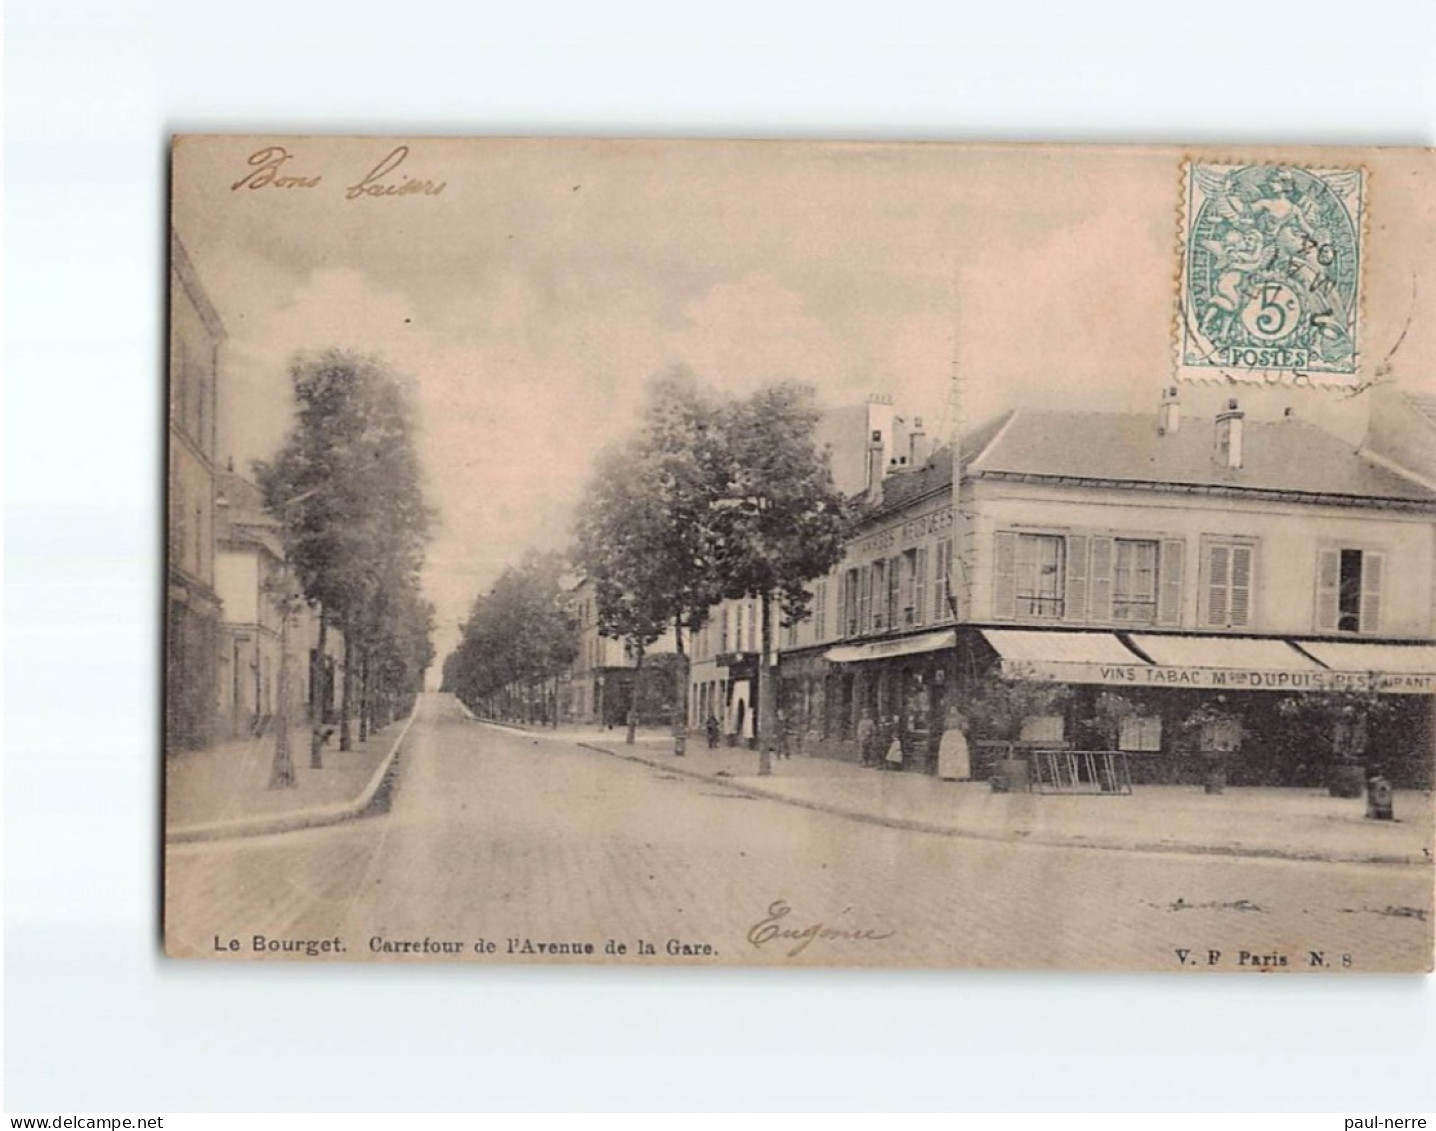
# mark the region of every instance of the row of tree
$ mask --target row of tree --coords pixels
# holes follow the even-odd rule
[[[423,497],[410,398],[402,381],[381,360],[341,350],[295,357],[290,374],[296,409],[295,423],[275,460],[254,465],[268,511],[279,521],[288,562],[303,600],[319,611],[319,637],[311,678],[311,766],[321,767],[324,730],[320,705],[329,700],[324,661],[330,627],[343,633],[345,674],[338,716],[339,750],[351,750],[356,721],[360,742],[410,704],[432,659],[433,607],[420,595],[419,576],[431,516]]]
[[[557,721],[556,680],[578,655],[578,624],[564,598],[565,561],[559,555],[531,553],[517,566],[506,569],[487,594],[477,597],[462,628],[460,645],[445,659],[442,686],[470,705],[495,704],[495,712],[532,721]],[[536,705],[530,690],[541,688],[542,704]],[[519,703],[511,699],[516,693],[523,696]]]
[[[758,693],[760,773],[770,770],[776,696],[771,663],[774,627],[806,617],[811,597],[807,583],[829,571],[841,557],[846,526],[845,501],[833,484],[828,456],[815,442],[819,416],[808,388],[791,384],[773,385],[744,398],[723,397],[686,370],[675,370],[652,382],[638,428],[601,454],[580,505],[570,566],[594,585],[597,626],[602,635],[623,641],[641,680],[645,655],[670,630],[676,645],[674,726],[680,754],[687,711],[687,640],[704,626],[712,608],[726,598],[756,598],[761,605],[763,638]],[[502,577],[491,592],[478,600],[464,630],[462,644],[446,668],[446,681],[464,696],[499,689],[511,681],[555,677],[575,656],[576,628],[560,600],[558,563],[534,558]]]

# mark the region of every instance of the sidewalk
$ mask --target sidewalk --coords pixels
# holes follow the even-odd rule
[[[291,726],[289,738],[297,785],[286,789],[268,789],[275,746],[274,736],[220,743],[203,750],[183,752],[167,757],[165,790],[166,840],[175,841],[217,839],[228,836],[256,835],[324,824],[355,816],[371,803],[397,751],[398,741],[409,723],[407,717],[371,734],[365,743],[355,742],[352,752],[339,752],[337,732],[322,749],[323,769],[310,769],[310,733],[307,725]]]
[[[1349,863],[1430,864],[1433,859],[1433,796],[1425,791],[1398,791],[1394,799],[1395,822],[1366,820],[1364,800],[1334,799],[1315,789],[1230,787],[1221,795],[1208,795],[1198,786],[1138,785],[1131,795],[1089,795],[997,794],[981,782],[947,782],[919,773],[882,771],[819,756],[774,760],[772,776],[759,777],[756,751],[725,748],[709,750],[702,735],[689,735],[686,757],[674,757],[671,733],[644,730],[630,747],[623,732],[566,727],[533,731],[609,754],[643,762],[663,770],[714,781],[743,792],[871,823],[952,836],[1064,846]]]

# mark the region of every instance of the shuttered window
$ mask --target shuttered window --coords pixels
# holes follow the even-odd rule
[[[1248,628],[1252,622],[1252,609],[1255,547],[1249,543],[1214,542],[1207,544],[1207,573],[1204,584],[1205,606],[1203,622],[1206,627]]]
[[[1184,544],[1181,539],[1121,538],[1096,533],[1036,534],[1002,531],[994,535],[993,619],[1061,619],[1070,623],[1102,625],[1179,625],[1182,621],[1184,573]],[[1224,617],[1230,599],[1224,587],[1221,603]],[[1231,563],[1222,566],[1227,577]]]
[[[950,538],[937,543],[936,567],[933,572],[931,584],[932,592],[932,623],[940,623],[953,617],[949,600],[952,563],[953,543]]]
[[[912,618],[911,623],[916,626],[922,626],[925,621],[924,611],[927,599],[927,565],[928,551],[927,547],[919,547],[914,553],[912,586],[910,595]]]
[[[1324,632],[1377,633],[1381,631],[1382,591],[1384,580],[1384,554],[1354,549],[1327,549],[1320,552],[1317,573],[1317,629]]]

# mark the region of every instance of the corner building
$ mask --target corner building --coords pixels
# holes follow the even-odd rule
[[[1229,770],[1235,782],[1318,786],[1329,767],[1309,752],[1294,748],[1279,703],[1294,692],[1374,684],[1393,707],[1369,737],[1369,758],[1404,786],[1430,785],[1432,768],[1433,583],[1436,579],[1436,492],[1420,479],[1298,419],[1250,423],[1234,401],[1213,418],[1183,421],[1172,393],[1159,416],[1016,410],[961,439],[959,489],[953,492],[951,450],[868,491],[844,563],[818,589],[814,616],[781,638],[783,704],[814,751],[861,759],[900,734],[907,768],[930,769],[949,706],[988,672],[1061,686],[1068,692],[1059,714],[1027,720],[1022,737],[1037,746],[1100,747],[1088,729],[1101,693],[1117,694],[1135,709],[1116,737],[1140,781],[1188,781],[1200,774],[1189,734],[1192,715],[1212,703],[1239,719],[1244,738]]]

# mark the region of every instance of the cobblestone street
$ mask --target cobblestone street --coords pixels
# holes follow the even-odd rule
[[[648,961],[832,965],[953,965],[1043,968],[1258,968],[1263,960],[1309,970],[1318,951],[1331,971],[1409,968],[1430,962],[1431,868],[1117,852],[964,839],[886,828],[799,808],[577,747],[570,741],[500,729],[469,720],[449,697],[428,696],[403,749],[402,783],[389,815],[306,831],[167,849],[167,935],[172,954],[251,957],[257,935],[269,945],[338,938],[346,959],[424,958],[425,944],[454,943],[470,960],[551,961],[547,953],[528,953],[523,943],[594,945],[593,961],[633,961],[642,942],[655,948]],[[628,948],[623,956],[604,955],[609,939]]]

